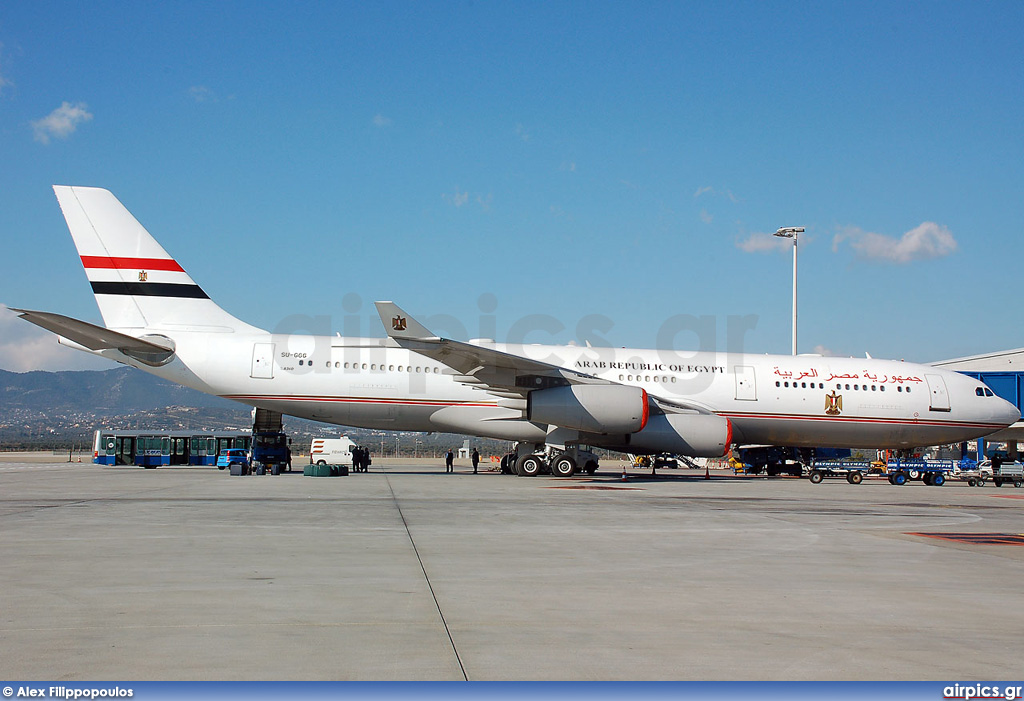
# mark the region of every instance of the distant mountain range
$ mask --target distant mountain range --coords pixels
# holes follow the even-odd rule
[[[75,371],[18,373],[0,370],[0,420],[12,410],[44,413],[67,412],[114,414],[173,406],[225,409],[245,409],[236,403],[175,384],[130,367],[123,367],[104,371]]]

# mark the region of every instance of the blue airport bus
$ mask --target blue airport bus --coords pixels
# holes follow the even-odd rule
[[[107,465],[135,465],[147,468],[178,465],[215,465],[217,456],[220,450],[231,448],[249,449],[251,442],[251,433],[243,431],[197,432],[181,431],[131,430],[111,430],[101,429],[94,432],[93,463]]]

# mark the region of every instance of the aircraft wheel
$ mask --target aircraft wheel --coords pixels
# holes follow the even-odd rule
[[[933,486],[942,486],[945,482],[945,476],[941,473],[934,473],[931,480],[930,484]]]
[[[553,475],[561,477],[571,477],[574,473],[576,469],[576,464],[574,459],[568,455],[560,455],[551,463],[551,470]]]
[[[856,471],[848,473],[847,480],[850,484],[860,484],[863,479],[863,475],[859,471]]]
[[[518,476],[531,477],[538,475],[542,468],[542,463],[539,457],[535,455],[527,455],[519,458],[516,465]]]
[[[818,484],[822,482],[823,476],[821,472],[817,470],[815,470],[810,473],[809,479],[812,484]]]

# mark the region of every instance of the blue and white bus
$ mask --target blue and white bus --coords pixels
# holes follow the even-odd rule
[[[107,465],[134,465],[150,468],[173,465],[215,465],[217,456],[220,450],[231,448],[249,449],[252,435],[246,431],[194,432],[186,431],[130,430],[113,430],[101,429],[94,432],[93,463]]]

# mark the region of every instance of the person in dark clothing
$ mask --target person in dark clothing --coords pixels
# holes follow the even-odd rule
[[[480,457],[478,450],[474,447],[471,458],[472,458],[473,471],[474,475],[478,473],[478,468]]]
[[[454,456],[453,452],[450,448],[446,455],[446,473],[453,473],[453,466]]]

